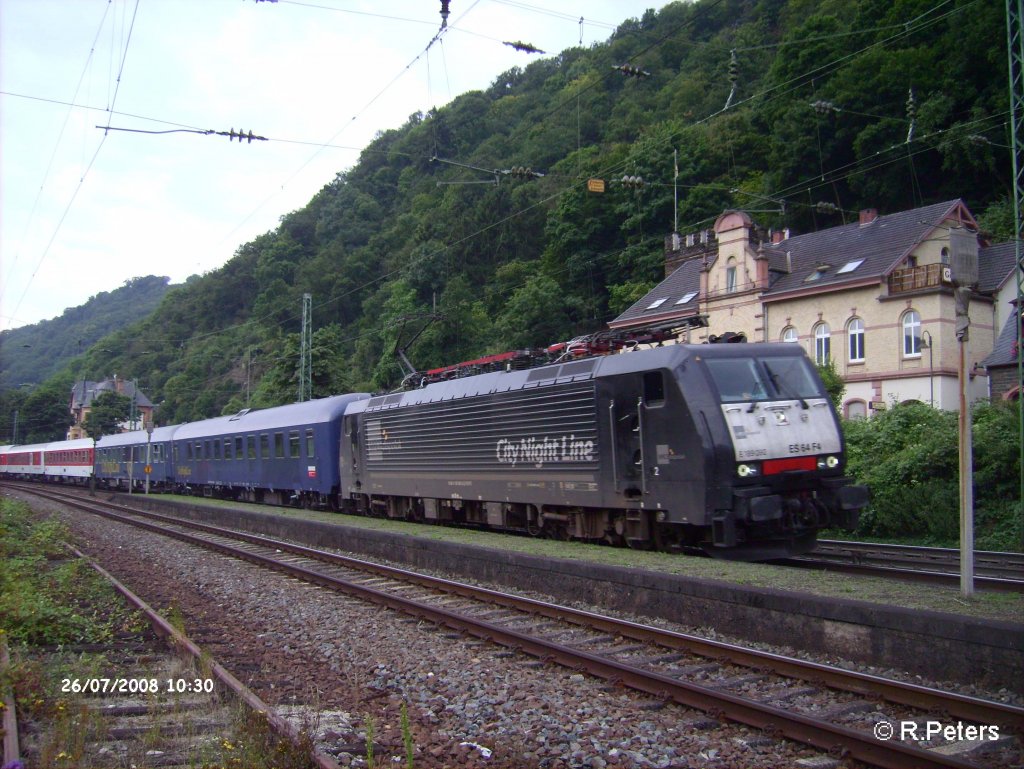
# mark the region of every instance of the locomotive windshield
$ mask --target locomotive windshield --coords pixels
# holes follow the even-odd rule
[[[758,357],[715,359],[706,359],[706,363],[723,402],[730,402],[809,398],[821,395],[807,359],[801,356],[787,357]]]

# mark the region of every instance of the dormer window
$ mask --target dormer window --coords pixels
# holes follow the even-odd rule
[[[830,265],[824,264],[820,264],[805,278],[805,282],[813,282],[818,280],[830,269]]]

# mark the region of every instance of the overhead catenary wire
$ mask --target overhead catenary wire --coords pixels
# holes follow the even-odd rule
[[[100,140],[95,151],[65,207],[50,238],[31,271],[25,286],[11,313],[11,318],[16,316],[41,267],[47,258],[53,245],[93,166],[104,144],[106,138],[106,134]],[[136,16],[138,11],[139,0],[136,0],[131,22],[123,48],[121,60],[117,70],[116,81],[113,94],[109,102],[108,109],[113,110],[116,105],[117,96],[126,63]]]
[[[487,228],[483,229],[477,232],[481,232],[486,231],[484,230]],[[454,244],[449,244],[449,246],[452,245]],[[706,117],[705,121],[707,119]],[[713,117],[712,115],[711,117]],[[923,136],[922,138],[924,138]],[[519,213],[521,213],[520,211]],[[699,120],[699,122],[700,122],[700,121]],[[922,149],[922,151],[923,151],[923,150]],[[877,153],[876,152],[876,154],[877,154]],[[470,237],[471,237],[471,236],[470,235]]]

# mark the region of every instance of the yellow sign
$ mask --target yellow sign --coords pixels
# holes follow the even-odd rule
[[[587,188],[589,192],[600,193],[605,193],[605,181],[602,179],[588,179],[587,184]]]

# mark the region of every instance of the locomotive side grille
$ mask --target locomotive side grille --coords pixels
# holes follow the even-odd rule
[[[503,472],[533,468],[543,468],[592,472],[598,469],[597,423],[594,384],[589,383],[537,388],[399,408],[366,415],[367,464],[372,470],[432,471],[449,472],[456,467],[473,471]]]

